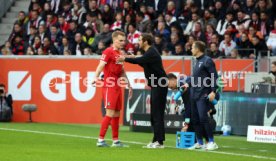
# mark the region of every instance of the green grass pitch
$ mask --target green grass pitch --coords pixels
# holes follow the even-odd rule
[[[165,149],[146,149],[141,147],[145,145],[152,139],[152,133],[138,133],[130,132],[128,127],[120,127],[120,139],[130,146],[129,148],[100,148],[96,147],[96,143],[99,130],[99,125],[57,124],[27,123],[0,123],[0,161],[179,161],[251,161],[272,160],[276,160],[276,144],[251,143],[246,141],[246,137],[230,136],[216,136],[215,140],[219,146],[218,150],[212,152],[184,150],[175,148],[175,135],[171,134],[166,135]],[[107,136],[107,142],[111,145],[111,130],[109,129]]]

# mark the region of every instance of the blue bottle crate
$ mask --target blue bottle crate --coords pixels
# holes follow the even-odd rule
[[[176,135],[176,148],[180,148],[183,149],[188,148],[194,145],[195,143],[195,133],[193,132],[177,132]]]

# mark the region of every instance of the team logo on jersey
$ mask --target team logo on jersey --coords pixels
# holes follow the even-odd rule
[[[107,106],[110,106],[110,102],[109,103],[108,101]]]
[[[200,66],[204,63],[203,62],[199,62],[199,67],[202,67]]]

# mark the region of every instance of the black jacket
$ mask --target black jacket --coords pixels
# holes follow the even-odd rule
[[[135,58],[126,58],[125,61],[134,64],[139,64],[142,68],[143,66],[144,70],[145,76],[148,82],[148,86],[153,87],[157,86],[160,87],[158,84],[158,80],[161,78],[167,78],[167,76],[164,70],[161,57],[157,50],[153,47],[150,47],[144,54],[143,56]],[[162,80],[162,85],[164,85],[165,84],[167,80],[163,79]],[[158,79],[150,79],[150,78],[152,75]],[[154,85],[156,86],[151,86]]]
[[[205,55],[201,55],[203,56],[198,57],[195,65],[193,69],[193,73],[190,79],[187,79],[186,83],[187,82],[191,88],[191,98],[196,99],[200,99],[206,97],[207,97],[208,94],[213,91],[216,92],[218,87],[216,83],[216,81],[218,78],[217,70],[213,61],[211,58]],[[206,82],[206,84],[203,83]]]

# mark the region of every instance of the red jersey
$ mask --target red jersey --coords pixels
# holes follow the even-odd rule
[[[106,64],[104,68],[104,87],[112,87],[114,86],[110,84],[114,84],[115,87],[119,87],[117,83],[117,80],[121,77],[123,69],[123,63],[118,63],[116,62],[116,58],[120,55],[120,51],[118,50],[114,50],[114,48],[112,47],[108,47],[110,48],[105,49],[102,54],[101,60],[105,62]]]

